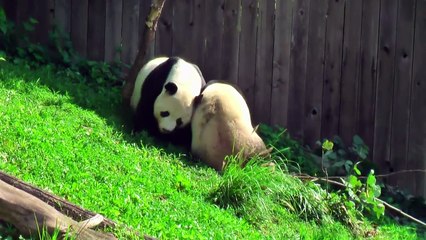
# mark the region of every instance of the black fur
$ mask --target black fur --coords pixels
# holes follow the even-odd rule
[[[163,87],[167,90],[166,91],[171,95],[174,95],[177,91],[178,89],[175,83],[170,82],[168,83]]]
[[[155,118],[153,109],[155,100],[161,92],[164,84],[165,83],[173,65],[179,60],[175,58],[170,58],[164,62],[160,64],[149,73],[142,86],[141,93],[141,97],[138,104],[137,108],[135,112],[134,121],[134,129],[137,133],[143,129],[148,130],[148,133],[156,135],[159,131],[157,126],[157,122]]]
[[[160,64],[149,73],[142,86],[141,93],[141,98],[137,106],[134,117],[134,131],[139,132],[145,130],[151,135],[160,140],[185,147],[185,148],[190,149],[192,135],[190,124],[182,128],[178,128],[172,133],[164,134],[159,131],[157,121],[154,115],[154,103],[156,99],[161,92],[164,85],[169,75],[172,68],[180,59],[179,57],[171,57],[167,60]],[[202,87],[206,84],[200,70],[194,65],[201,76],[202,82]],[[170,85],[171,89],[166,89],[172,94],[176,93],[177,89]]]

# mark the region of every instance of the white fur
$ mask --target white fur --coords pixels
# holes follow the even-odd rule
[[[178,87],[177,94],[171,95],[163,88],[162,92],[157,98],[154,104],[154,115],[158,122],[160,131],[167,132],[173,131],[176,127],[176,119],[181,118],[183,123],[182,127],[190,123],[192,112],[193,99],[199,94],[202,86],[202,81],[198,71],[193,65],[181,59],[173,66],[173,67],[165,84],[169,82],[175,83]],[[161,117],[160,114],[163,111],[169,111],[170,115],[167,117]]]
[[[191,124],[192,132],[192,137],[191,150],[192,154],[201,159],[202,161],[218,170],[222,170],[225,163],[225,157],[229,155],[242,154],[243,159],[266,150],[264,143],[254,130],[251,121],[249,109],[244,99],[241,95],[235,88],[228,84],[220,83],[213,83],[206,88],[202,93],[202,98],[194,113]]]
[[[165,85],[171,81],[179,87],[175,94],[171,95],[163,88],[162,92],[157,97],[154,103],[154,116],[158,123],[158,127],[161,132],[165,133],[174,131],[177,127],[176,122],[177,119],[181,118],[183,125],[178,127],[183,127],[189,124],[191,119],[193,107],[192,108],[193,100],[200,92],[203,82],[202,77],[194,65],[180,58],[173,66],[164,84]],[[131,101],[131,106],[135,111],[141,97],[141,89],[145,80],[151,71],[152,71],[159,65],[167,60],[167,57],[159,57],[148,62],[140,71],[137,77]],[[166,111],[170,113],[170,115],[166,117],[161,117],[161,112]]]
[[[130,104],[133,110],[136,110],[138,104],[141,97],[141,89],[143,85],[144,82],[149,74],[159,65],[164,62],[169,58],[166,57],[159,57],[149,61],[149,62],[145,64],[139,72],[136,79]]]

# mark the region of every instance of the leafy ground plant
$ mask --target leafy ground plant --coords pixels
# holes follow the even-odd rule
[[[160,238],[197,239],[259,239],[263,238],[348,239],[364,237],[355,235],[348,227],[330,217],[317,196],[324,193],[313,191],[310,186],[302,185],[299,180],[282,175],[267,175],[272,170],[254,165],[246,169],[230,168],[222,175],[201,164],[190,161],[186,153],[171,148],[158,145],[144,134],[132,135],[120,115],[119,89],[99,86],[94,89],[81,82],[68,79],[64,73],[57,73],[52,66],[41,66],[34,70],[8,62],[7,56],[5,61],[0,62],[0,169],[21,179],[67,199],[83,207],[112,219],[122,226],[112,231],[120,238],[139,238],[135,231]],[[395,238],[416,239],[416,234],[412,228],[388,224],[376,228],[375,238]],[[236,193],[228,195],[226,191]],[[297,193],[306,191],[306,195]],[[226,202],[226,196],[232,200]]]
[[[114,233],[121,238],[140,238],[142,233],[162,238],[197,239],[257,239],[261,238],[348,239],[369,236],[376,238],[416,238],[412,228],[403,228],[388,222],[376,228],[367,223],[360,224],[355,216],[342,205],[342,195],[327,192],[314,182],[305,183],[285,173],[311,169],[312,157],[284,131],[273,131],[266,125],[260,126],[265,139],[275,147],[274,157],[276,169],[263,167],[253,162],[243,169],[232,165],[221,175],[202,165],[190,161],[186,153],[171,146],[164,146],[145,134],[133,135],[125,124],[117,83],[121,65],[110,65],[81,58],[72,48],[69,39],[63,37],[58,28],[49,35],[50,45],[44,46],[31,43],[27,35],[18,35],[16,31],[30,33],[37,21],[31,19],[19,27],[7,21],[4,12],[0,10],[0,104],[0,123],[0,169],[63,197],[93,211],[98,212],[118,222],[120,227],[114,229]],[[50,236],[41,231],[38,237],[44,239],[54,239],[56,235]],[[8,232],[0,230],[0,238],[9,238]],[[354,193],[362,192],[354,180]]]

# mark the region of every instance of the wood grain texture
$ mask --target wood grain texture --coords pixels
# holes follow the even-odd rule
[[[51,0],[42,0],[38,1],[33,5],[34,9],[33,8],[35,18],[39,22],[35,25],[34,36],[34,40],[39,43],[44,45],[48,43],[48,38],[51,27],[52,21],[51,23],[53,12],[53,8]]]
[[[390,142],[391,134],[393,93],[395,74],[395,58],[396,36],[398,1],[396,0],[381,1],[379,36],[378,67],[378,72],[376,98],[376,103],[374,135],[374,153],[373,158],[378,164],[379,168],[379,172],[388,172],[391,168],[390,161]]]
[[[258,0],[246,0],[242,2],[241,10],[242,8],[241,24],[239,59],[238,84],[242,91],[249,107],[251,112],[254,107],[254,93],[255,75],[256,53],[257,20]],[[252,114],[252,121],[254,117]]]
[[[173,42],[172,34],[173,12],[173,1],[165,1],[163,9],[158,23],[157,30],[155,34],[155,56],[168,56],[172,55],[172,40]]]
[[[222,46],[221,53],[222,59],[221,64],[222,66],[220,78],[229,82],[233,84],[238,84],[238,72],[239,50],[240,32],[241,28],[239,24],[241,20],[241,13],[240,8],[241,4],[241,0],[225,0],[224,5],[224,27],[222,41]]]
[[[140,9],[139,4],[139,0],[124,0],[123,3],[123,14],[122,25],[123,23],[122,32],[122,42],[123,50],[121,53],[121,60],[126,64],[132,64],[136,56],[138,51],[139,29],[140,25],[139,18],[139,11]]]
[[[83,57],[87,56],[87,34],[88,12],[88,0],[72,0],[71,7],[71,38],[74,47]]]
[[[271,124],[285,127],[287,125],[289,88],[290,74],[290,57],[292,33],[292,28],[294,1],[292,0],[280,0],[282,1],[277,1],[275,19],[274,47],[271,95]]]
[[[271,92],[272,78],[273,62],[274,44],[273,40],[274,36],[274,23],[275,1],[259,1],[259,23],[258,32],[262,33],[257,35],[255,81],[254,98],[256,99],[252,113],[256,118],[256,122],[265,123],[269,123],[270,121]]]
[[[204,77],[209,80],[212,79],[219,79],[221,75],[220,76],[222,64],[220,64],[222,56],[221,55],[223,28],[223,11],[222,7],[224,3],[224,0],[216,0],[214,1],[205,1],[204,30],[204,37],[203,41],[204,45],[203,54],[203,61],[202,65]]]
[[[340,0],[328,0],[326,44],[325,49],[325,63],[322,108],[322,114],[321,137],[329,139],[338,134],[340,103],[341,73],[342,51],[344,19],[344,1]]]
[[[16,1],[17,7],[17,15],[16,22],[18,26],[17,30],[19,34],[26,34],[29,38],[30,41],[36,42],[36,32],[33,31],[31,32],[26,31],[24,27],[23,28],[24,23],[28,23],[28,22],[31,18],[35,19],[35,3],[34,1],[26,0],[18,0]]]
[[[206,58],[204,50],[205,44],[204,46],[205,28],[206,20],[205,16],[206,8],[206,1],[202,0],[192,0],[192,5],[191,3],[192,10],[190,14],[190,22],[189,22],[191,30],[189,38],[189,42],[186,45],[185,49],[190,50],[187,54],[192,62],[199,66],[200,69],[204,75],[205,70],[204,59]],[[206,79],[206,81],[210,79]],[[207,56],[208,59],[208,53]]]
[[[55,0],[54,13],[55,24],[66,34],[69,35],[71,31],[71,1],[69,0]]]
[[[426,0],[417,0],[416,13],[416,18],[414,47],[413,76],[411,102],[410,128],[409,139],[409,146],[407,166],[408,169],[426,169],[426,112],[426,71],[424,71],[426,59],[426,45],[423,43],[426,38],[426,11]],[[424,173],[415,173],[413,181],[409,182],[413,185],[414,194],[421,195],[426,195],[425,189],[426,177]]]
[[[289,84],[288,117],[288,122],[287,126],[291,135],[298,140],[303,140],[303,123],[305,100],[305,85],[307,66],[307,56],[308,36],[309,22],[310,0],[300,0],[295,2],[295,7],[293,13],[293,24],[292,29],[293,33],[292,40],[292,45],[290,55],[290,80]]]
[[[144,65],[147,60],[147,56],[149,56],[150,47],[155,39],[155,34],[165,1],[166,0],[153,0],[150,7],[150,11],[146,18],[145,23],[143,26],[144,28],[142,36],[139,37],[139,42],[137,48],[137,54],[135,57],[134,61],[133,61],[125,79],[125,83],[123,87],[121,92],[122,100],[123,104],[128,105],[134,88],[134,84],[136,80],[139,71]]]
[[[86,210],[74,204],[69,202],[64,199],[53,194],[42,190],[23,181],[15,177],[0,171],[0,181],[4,182],[35,197],[48,204],[55,209],[77,221],[81,221],[95,217],[96,213]],[[101,227],[115,227],[116,223],[109,219],[105,218],[99,225]]]
[[[89,13],[88,16],[88,25],[87,54],[89,58],[98,61],[103,61],[105,53],[104,54],[105,48],[105,26],[106,2],[103,0],[90,0],[88,8]]]
[[[60,238],[68,234],[74,237],[78,235],[77,239],[117,239],[113,236],[101,233],[90,229],[86,229],[75,221],[57,211],[52,207],[33,196],[0,181],[0,213],[1,219],[13,225],[24,235],[37,235],[38,231],[40,231],[39,226],[46,230],[48,234],[53,234],[57,228],[58,229]]]
[[[326,19],[328,5],[328,1],[321,0],[319,1],[311,1],[309,21],[314,24],[309,24],[308,36],[309,42],[308,40],[307,61],[305,94],[304,119],[304,143],[314,146],[316,141],[320,140],[321,128],[321,122],[322,110],[324,73],[325,49]]]
[[[340,113],[339,130],[340,136],[346,145],[351,145],[354,134],[358,134],[357,124],[358,118],[359,102],[360,62],[361,35],[362,17],[362,7],[363,1],[346,1],[344,33],[342,67]]]
[[[413,54],[414,35],[416,0],[407,0],[403,1],[399,1],[396,42],[395,61],[395,82],[393,96],[393,104],[391,138],[391,143],[390,160],[392,171],[407,170],[409,136],[410,102],[411,94]],[[412,174],[405,174],[390,178],[390,183],[414,193],[414,188],[411,188],[413,179]]]
[[[110,62],[116,61],[120,60],[121,39],[122,21],[122,0],[106,0],[106,9],[105,32],[105,61]]]
[[[200,12],[204,11],[204,8],[197,8],[196,4],[194,0],[184,0],[173,2],[174,6],[173,25],[172,30],[173,37],[173,42],[172,55],[179,56],[191,62],[195,62],[198,51],[194,51],[193,47],[197,45],[196,43],[202,41],[203,37],[203,32],[194,33],[194,25],[201,23],[197,21],[202,19],[194,19],[195,13],[194,11]],[[202,28],[196,28],[199,30]]]
[[[359,90],[360,93],[359,98],[359,104],[360,106],[358,114],[358,129],[360,135],[370,149],[370,156],[373,156],[374,149],[373,148],[374,119],[375,105],[375,98],[377,74],[377,60],[379,20],[380,0],[365,0],[363,3],[363,13],[361,39],[361,58]]]

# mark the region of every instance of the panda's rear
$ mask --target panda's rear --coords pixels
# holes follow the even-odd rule
[[[267,150],[263,141],[254,130],[251,122],[249,109],[242,95],[232,86],[228,84],[215,82],[209,83],[197,100],[199,102],[196,106],[191,124],[192,134],[191,152],[198,157],[204,162],[217,170],[223,170],[225,156],[239,154],[244,160],[254,155],[263,153]]]

